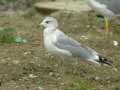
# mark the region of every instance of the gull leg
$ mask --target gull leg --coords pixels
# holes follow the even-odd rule
[[[107,18],[105,18],[105,27],[107,37],[110,31],[109,28],[109,22]]]

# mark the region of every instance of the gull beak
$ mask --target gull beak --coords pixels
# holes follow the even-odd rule
[[[45,24],[43,22],[39,24],[39,26],[43,26]]]
[[[39,27],[39,28],[45,25],[43,23],[39,23],[38,25],[37,23],[37,27]]]

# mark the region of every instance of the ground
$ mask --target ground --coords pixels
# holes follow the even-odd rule
[[[6,43],[0,44],[0,90],[69,90],[68,88],[71,84],[79,82],[85,82],[90,84],[93,88],[89,90],[120,90],[120,74],[119,69],[120,71],[120,47],[118,46],[114,46],[112,42],[114,41],[112,40],[118,40],[119,42],[120,35],[119,37],[120,31],[119,32],[120,24],[119,26],[120,19],[116,19],[112,21],[111,32],[112,32],[106,39],[104,29],[103,20],[97,18],[93,12],[85,13],[81,14],[65,12],[60,11],[50,15],[58,19],[59,23],[59,28],[65,32],[68,35],[72,37],[82,43],[89,46],[109,59],[113,61],[113,66],[104,66],[100,67],[93,64],[89,64],[86,62],[82,62],[82,60],[80,59],[63,59],[57,56],[52,55],[46,51],[46,50],[43,45],[43,28],[39,27],[39,23],[43,20],[44,16],[40,14],[37,13],[31,14],[31,12],[27,12],[27,13],[21,15],[17,14],[7,15],[9,14],[1,13],[0,16],[0,27],[11,27],[16,29],[17,33],[17,35],[21,36],[27,39],[27,42],[18,44],[14,43]],[[73,90],[82,90],[80,89],[70,89]]]

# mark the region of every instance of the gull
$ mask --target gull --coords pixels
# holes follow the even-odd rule
[[[112,63],[112,62],[107,60],[107,59],[103,57],[98,53],[94,50],[90,48],[89,47],[82,44],[77,41],[66,35],[59,29],[58,28],[58,22],[55,18],[51,17],[47,17],[40,23],[40,25],[44,26],[43,39],[44,37],[44,45],[45,47],[48,51],[49,52],[53,54],[58,55],[64,57],[73,57],[80,58],[87,61],[91,62],[97,65],[105,64],[107,65],[111,65]]]
[[[120,16],[120,0],[87,0],[88,5],[94,10],[103,16],[104,16],[105,22],[106,35],[107,34],[108,34],[110,30],[109,29],[109,20],[111,20],[111,19],[116,17],[119,16]]]

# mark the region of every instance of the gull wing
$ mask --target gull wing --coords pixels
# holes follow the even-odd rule
[[[71,53],[73,53],[71,54],[75,57],[80,57],[84,59],[90,59],[88,58],[92,59],[93,58],[94,60],[97,54],[97,52],[92,49],[88,47],[83,45],[75,40],[69,37],[64,34],[62,34],[58,36],[56,42],[53,43],[57,46],[55,47],[57,47],[61,49],[63,49],[69,51]]]

